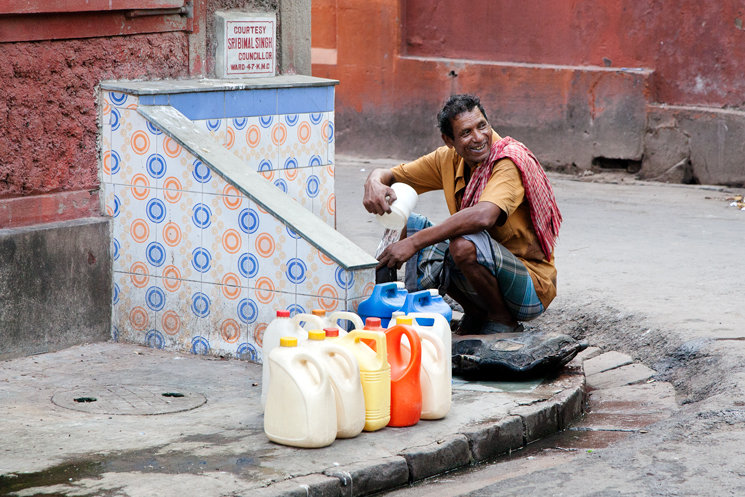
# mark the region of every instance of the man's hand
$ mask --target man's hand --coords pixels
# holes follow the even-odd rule
[[[398,269],[416,253],[417,249],[413,241],[409,238],[405,238],[388,246],[381,254],[378,259],[379,262],[375,269],[386,267]]]
[[[388,169],[375,169],[368,177],[364,186],[364,190],[363,205],[368,212],[378,215],[392,212],[390,206],[396,199],[395,191],[390,186],[394,180],[393,175]]]

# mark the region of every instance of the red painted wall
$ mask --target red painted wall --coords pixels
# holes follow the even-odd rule
[[[407,0],[403,2],[404,50],[405,55],[548,64],[652,68],[656,71],[654,90],[659,103],[742,107],[745,101],[745,5],[735,0],[708,2],[697,0],[588,0],[574,1],[470,0],[466,3],[459,0]]]
[[[270,0],[194,0],[192,18],[175,14],[151,15],[123,10],[132,7],[157,9],[185,4],[176,0],[99,1],[81,0],[16,0],[0,8],[0,50],[3,60],[0,69],[0,229],[102,215],[98,194],[98,158],[97,85],[103,79],[158,79],[196,77],[210,74],[214,66],[214,11],[237,9],[277,11],[277,3]]]
[[[340,80],[336,90],[337,152],[411,158],[442,144],[435,126],[435,114],[449,94],[468,92],[480,94],[494,127],[529,144],[545,165],[571,170],[591,168],[597,160],[643,161],[647,104],[745,109],[745,4],[732,0],[705,2],[689,0],[578,0],[574,1],[462,0],[314,0],[312,13],[313,47],[323,49],[323,59],[313,60],[313,75]]]
[[[312,20],[318,18],[319,22],[312,22],[312,43],[313,47],[324,48],[336,48],[336,38],[337,34],[336,17],[336,0],[313,0],[311,16]]]
[[[156,34],[76,40],[7,43],[3,45],[3,54],[8,63],[0,65],[0,85],[3,89],[0,105],[0,115],[4,122],[0,128],[0,148],[3,154],[0,169],[0,197],[23,196],[71,190],[89,190],[97,188],[97,135],[96,86],[101,79],[120,79],[182,77],[188,75],[188,53],[185,33]]]

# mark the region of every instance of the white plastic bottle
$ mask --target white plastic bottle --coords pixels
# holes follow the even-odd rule
[[[269,361],[271,371],[264,420],[264,431],[269,439],[280,444],[298,447],[315,448],[328,446],[335,440],[337,429],[336,411],[333,391],[326,368],[315,356],[313,352],[297,347],[297,337],[281,337],[279,346],[271,351]]]
[[[420,378],[422,394],[422,408],[421,419],[440,419],[446,416],[451,406],[452,396],[452,367],[450,331],[448,326],[446,332],[441,327],[443,323],[438,323],[436,316],[445,319],[442,315],[434,313],[412,313],[402,317],[398,317],[397,322],[412,325],[422,339],[421,372]],[[414,317],[434,320],[432,325],[421,325]],[[407,342],[404,346],[404,351],[408,351]],[[447,337],[444,344],[443,336]],[[420,322],[425,320],[420,318]]]
[[[442,314],[435,312],[411,312],[406,316],[413,318],[415,325],[420,329],[433,333],[442,340],[448,363],[447,368],[450,372],[450,381],[452,378],[452,358],[451,354],[452,342],[452,334],[448,320]],[[421,324],[430,321],[431,324]]]
[[[290,318],[290,312],[286,310],[278,310],[275,319],[270,322],[265,331],[263,336],[262,353],[262,361],[261,404],[263,409],[266,405],[267,389],[269,384],[270,376],[270,371],[268,359],[272,350],[280,345],[280,337],[294,337],[304,341],[307,337],[307,333]]]
[[[363,431],[365,423],[365,406],[359,368],[356,358],[348,349],[331,340],[326,340],[326,332],[321,330],[311,330],[308,334],[308,340],[302,345],[317,358],[327,370],[334,394],[337,419],[337,438],[353,438]]]

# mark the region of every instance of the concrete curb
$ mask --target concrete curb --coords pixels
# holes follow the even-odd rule
[[[582,363],[589,355],[579,355],[567,365],[559,378],[566,386],[546,400],[512,409],[509,415],[494,421],[465,427],[457,433],[447,435],[427,445],[407,448],[395,456],[325,469],[322,474],[313,474],[281,481],[257,490],[251,494],[263,497],[292,497],[296,496],[331,497],[358,497],[394,489],[430,477],[489,460],[525,446],[529,443],[565,429],[571,421],[583,413],[586,399],[586,381]]]
[[[401,454],[407,462],[409,482],[417,481],[470,464],[472,459],[468,438],[464,434],[447,435],[442,439],[425,446],[411,448],[404,450]]]

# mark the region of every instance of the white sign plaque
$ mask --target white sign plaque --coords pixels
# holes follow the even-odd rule
[[[274,76],[276,67],[276,20],[274,16],[245,15],[239,16],[233,15],[222,17],[224,36],[217,38],[222,45],[222,50],[218,50],[218,57],[222,59],[216,62],[218,77],[231,78]]]

